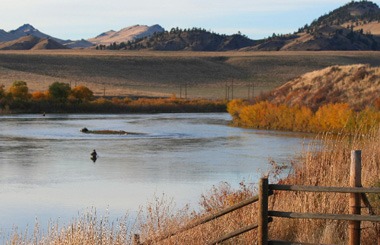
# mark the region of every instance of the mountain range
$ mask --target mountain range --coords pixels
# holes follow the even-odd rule
[[[136,25],[121,29],[122,30],[116,31],[112,30],[101,34],[93,38],[86,40],[63,40],[41,32],[29,24],[25,24],[14,30],[7,32],[0,29],[0,50],[21,50],[38,49],[42,47],[46,49],[56,49],[79,48],[90,48],[96,45],[108,45],[112,43],[117,43],[130,41],[160,32],[164,32],[164,29],[158,25],[149,26],[143,25]],[[39,42],[45,42],[54,43],[54,45],[49,45],[43,46],[39,45],[34,48]]]
[[[148,26],[144,25],[136,25],[124,28],[118,31],[111,30],[86,40],[63,40],[43,33],[28,23],[15,30],[8,32],[0,29],[0,49],[52,49],[75,48],[86,48],[131,49],[166,50],[175,51],[179,50],[200,51],[223,51],[232,50],[255,51],[275,51],[282,50],[286,51],[313,50],[380,50],[380,8],[374,3],[369,1],[351,2],[324,15],[315,20],[311,24],[307,24],[300,28],[292,34],[274,34],[270,37],[260,40],[252,40],[242,34],[223,35],[210,32],[200,28],[185,29],[173,28],[168,32],[159,25]]]

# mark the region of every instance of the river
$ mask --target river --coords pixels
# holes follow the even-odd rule
[[[156,195],[164,194],[169,197],[173,197],[179,208],[188,203],[195,209],[202,193],[206,192],[213,186],[225,181],[236,187],[240,181],[255,182],[264,173],[268,171],[270,158],[280,162],[288,162],[293,155],[301,149],[306,136],[301,134],[236,128],[228,126],[231,119],[227,113],[214,113],[210,114],[152,114],[112,115],[20,115],[0,116],[0,232],[9,233],[15,225],[22,231],[28,225],[32,227],[37,219],[41,227],[47,227],[49,220],[58,221],[65,224],[82,213],[94,208],[100,213],[107,212],[113,217],[136,211]],[[85,127],[91,130],[109,129],[140,133],[136,135],[105,135],[85,134],[79,131]],[[98,152],[99,158],[95,163],[91,161],[90,154],[94,148]]]

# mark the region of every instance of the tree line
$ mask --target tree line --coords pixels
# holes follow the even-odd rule
[[[91,89],[85,86],[79,85],[73,88],[67,83],[55,82],[50,85],[47,91],[35,91],[30,93],[26,82],[22,81],[16,81],[6,90],[4,85],[0,85],[0,113],[72,113],[147,113],[170,112],[226,112],[226,101],[222,100],[192,99],[181,99],[174,96],[166,98],[154,98],[104,97],[96,97]]]

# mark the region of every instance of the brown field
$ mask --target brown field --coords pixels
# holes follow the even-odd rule
[[[318,52],[167,52],[145,51],[108,51],[86,50],[59,50],[55,51],[0,51],[0,83],[8,87],[16,80],[26,81],[31,91],[46,90],[50,84],[56,81],[69,83],[73,86],[82,84],[87,86],[94,91],[95,95],[120,96],[136,95],[147,96],[169,96],[173,95],[185,97],[185,85],[187,89],[187,97],[225,98],[229,87],[228,97],[232,99],[232,82],[233,84],[233,97],[247,98],[248,96],[257,95],[261,92],[270,90],[304,73],[324,68],[332,65],[367,64],[374,66],[380,66],[380,57],[379,52],[355,52],[351,51],[341,52],[328,51]]]

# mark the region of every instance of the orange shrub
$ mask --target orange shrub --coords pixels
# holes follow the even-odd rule
[[[350,109],[349,105],[345,103],[338,103],[336,104],[329,104],[321,106],[315,114],[314,118],[311,121],[311,126],[313,131],[322,132],[336,132],[344,130],[345,131],[352,129],[354,120],[353,113],[352,109]]]
[[[48,93],[46,92],[36,91],[31,94],[32,98],[32,100],[39,101],[48,99]]]
[[[311,109],[307,107],[303,106],[301,107],[296,107],[295,114],[294,116],[295,122],[294,126],[293,131],[306,132],[310,131],[310,122],[313,116],[313,113]]]
[[[291,107],[284,104],[276,105],[266,101],[262,101],[255,104],[249,105],[242,101],[235,100],[228,104],[228,111],[232,116],[235,125],[262,129],[272,129],[296,131],[309,132],[331,132],[335,133],[344,132],[352,133],[359,129],[367,131],[380,124],[380,112],[374,108],[370,109],[369,108],[357,113],[352,110],[348,104],[344,103],[328,104],[321,107],[314,114],[310,108],[303,106],[302,107],[296,106]]]
[[[235,99],[231,101],[227,104],[227,111],[232,117],[234,121],[238,121],[240,116],[240,112],[244,104],[243,105],[243,100],[239,99]]]
[[[81,101],[89,101],[93,99],[93,93],[88,87],[81,85],[74,87],[71,91],[71,95],[75,98]]]

